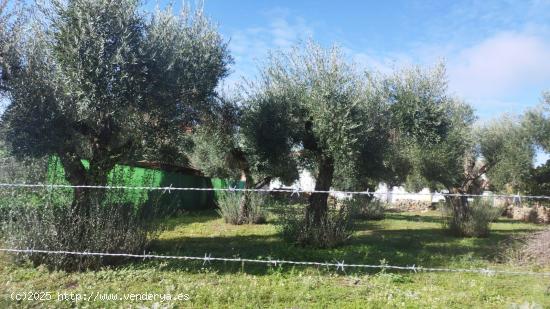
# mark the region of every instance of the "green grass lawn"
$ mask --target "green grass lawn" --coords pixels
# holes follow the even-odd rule
[[[93,308],[154,306],[155,302],[161,308],[212,307],[339,308],[381,308],[392,307],[423,308],[427,307],[446,308],[482,307],[499,308],[529,304],[550,307],[550,278],[527,276],[470,274],[466,273],[417,273],[373,270],[368,271],[346,268],[344,272],[333,269],[286,265],[278,266],[217,262],[206,265],[199,261],[135,260],[116,267],[80,273],[69,273],[25,266],[16,266],[4,256],[0,260],[0,307],[86,307]],[[505,220],[493,224],[491,237],[487,238],[453,238],[444,233],[437,213],[390,213],[384,221],[360,221],[358,231],[346,245],[332,249],[314,249],[291,246],[281,240],[273,223],[278,219],[272,215],[266,225],[227,226],[213,211],[189,214],[167,221],[167,228],[153,244],[150,251],[159,254],[204,256],[208,252],[214,257],[273,258],[289,260],[331,262],[343,260],[347,263],[378,264],[383,260],[392,265],[411,265],[435,267],[544,271],[535,267],[521,267],[501,261],[510,237],[535,230],[541,226]],[[11,292],[52,292],[55,299],[57,293],[77,293],[89,295],[93,293],[132,293],[187,294],[190,300],[174,301],[62,301],[11,301]]]

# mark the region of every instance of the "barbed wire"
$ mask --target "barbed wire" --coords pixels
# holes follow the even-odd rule
[[[439,268],[415,266],[401,266],[382,264],[378,265],[372,264],[347,264],[343,261],[327,262],[292,261],[288,260],[235,258],[212,257],[211,254],[205,254],[204,257],[144,254],[113,253],[97,252],[58,251],[52,250],[29,249],[0,248],[0,252],[30,254],[48,254],[67,255],[134,258],[147,259],[161,259],[192,260],[203,261],[203,265],[215,261],[264,264],[276,266],[285,264],[291,265],[315,266],[328,268],[333,267],[344,272],[345,268],[361,268],[405,270],[416,272],[450,272],[477,273],[489,275],[501,274],[512,275],[525,275],[550,276],[550,272],[509,271],[505,270],[450,268]],[[371,191],[307,190],[296,188],[264,189],[238,188],[233,187],[225,188],[174,187],[171,185],[167,187],[138,186],[94,185],[35,184],[18,183],[0,183],[0,188],[78,188],[101,189],[138,190],[146,190],[153,191],[158,190],[168,193],[175,191],[211,191],[234,192],[283,192],[295,194],[304,193],[316,193],[375,196],[387,194],[398,195],[428,195],[476,197],[495,198],[519,198],[550,199],[550,196],[506,195],[495,194],[491,195],[460,194],[448,193],[414,193],[392,192],[375,192]]]
[[[437,196],[460,197],[506,198],[535,199],[550,199],[550,196],[544,195],[530,195],[492,194],[488,195],[478,194],[447,193],[443,192],[425,193],[420,192],[416,193],[384,191],[385,192],[370,191],[321,190],[311,190],[296,188],[277,188],[273,189],[253,188],[238,188],[234,187],[224,188],[194,187],[174,187],[171,185],[167,187],[141,186],[100,185],[76,185],[54,184],[38,184],[16,183],[0,183],[0,188],[66,188],[99,189],[136,190],[159,191],[170,193],[173,191],[210,191],[233,192],[259,192],[264,193],[277,192],[294,194],[305,193],[311,194],[315,193],[330,194],[355,195],[378,196],[390,194],[392,195],[415,196]]]
[[[513,271],[477,268],[476,269],[454,268],[440,268],[416,266],[417,265],[407,266],[400,266],[385,264],[346,264],[345,261],[325,262],[296,261],[272,259],[226,258],[222,257],[213,257],[210,253],[206,254],[202,257],[198,256],[189,256],[167,255],[114,253],[65,251],[58,250],[23,249],[5,248],[0,248],[0,252],[24,254],[48,254],[65,255],[88,256],[111,257],[120,257],[142,259],[155,259],[186,260],[203,261],[203,266],[213,261],[218,261],[242,263],[252,263],[276,266],[289,265],[296,265],[324,267],[330,269],[331,267],[344,272],[346,268],[380,269],[407,270],[415,273],[422,272],[443,272],[466,273],[477,273],[487,275],[495,275],[499,274],[506,275],[550,276],[550,272]]]

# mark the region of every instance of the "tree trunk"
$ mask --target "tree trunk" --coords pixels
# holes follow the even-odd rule
[[[269,185],[272,179],[273,178],[269,176],[267,177],[266,177],[260,181],[254,184],[254,188],[257,189],[262,189],[264,186]]]
[[[74,156],[70,155],[59,155],[60,161],[63,167],[64,171],[65,178],[72,186],[76,186],[85,185],[87,177],[87,172],[85,168],[80,159]],[[73,193],[73,197],[72,206],[73,210],[79,211],[84,203],[86,192],[85,188],[74,188]]]
[[[89,168],[86,170],[79,157],[68,155],[60,155],[60,160],[63,166],[66,180],[73,186],[91,186],[98,185],[103,186],[107,184],[108,173],[115,164],[102,165],[91,160]],[[104,189],[74,188],[73,195],[72,208],[78,213],[86,217],[90,215],[90,208],[92,204],[101,202],[106,193]]]
[[[328,209],[328,193],[313,193],[309,198],[309,203],[306,214],[307,223],[312,221],[316,225],[320,223],[322,219],[325,215]],[[319,161],[318,168],[318,174],[316,178],[315,191],[326,191],[330,190],[333,178],[334,170],[334,163],[332,158],[323,158]]]
[[[461,222],[467,219],[467,217],[469,214],[469,204],[467,196],[462,195],[460,196],[450,196],[448,200],[453,210],[453,212],[457,219]],[[448,191],[453,194],[464,194],[463,189],[456,188],[452,188]]]
[[[253,194],[253,192],[244,191],[240,201],[240,223],[251,223],[247,221],[250,219],[249,218],[250,208],[251,194]],[[253,189],[254,187],[254,181],[248,169],[244,170],[246,171],[243,171],[245,175],[245,189]]]

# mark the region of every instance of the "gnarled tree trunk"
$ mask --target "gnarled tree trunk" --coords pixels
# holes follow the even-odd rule
[[[469,213],[468,200],[467,196],[461,195],[465,193],[461,188],[452,188],[448,191],[453,194],[460,194],[460,196],[447,196],[447,200],[450,204],[453,210],[453,213],[460,222],[464,221],[467,217]]]
[[[306,212],[307,222],[312,222],[316,224],[320,223],[322,219],[325,215],[328,209],[328,193],[313,193],[309,198],[309,204]],[[333,178],[334,170],[334,162],[332,158],[324,157],[320,159],[318,166],[318,172],[315,185],[315,191],[326,191],[330,190]]]
[[[447,197],[447,200],[450,204],[457,219],[462,220],[466,219],[470,212],[469,205],[468,197],[463,194],[479,194],[480,189],[475,186],[477,180],[484,174],[488,171],[489,167],[486,164],[476,169],[475,160],[470,165],[466,166],[465,173],[465,178],[463,182],[458,186],[449,188],[449,192],[458,196],[451,196]]]
[[[64,155],[59,155],[61,163],[64,169],[66,180],[73,186],[103,186],[107,184],[108,174],[114,166],[115,163],[101,164],[91,159],[89,168],[87,170],[82,163],[81,159],[73,155],[62,154]],[[105,195],[105,189],[81,188],[74,188],[73,195],[72,208],[80,214],[86,216],[90,216],[90,211],[91,203],[100,203]]]
[[[60,154],[59,157],[65,173],[66,180],[73,186],[94,186],[98,185],[103,186],[107,184],[108,173],[114,167],[114,163],[104,164],[100,164],[94,160],[90,160],[90,166],[86,169],[82,163],[81,159],[74,155]],[[93,206],[102,203],[106,193],[106,189],[88,188],[73,188],[73,200],[71,206],[71,215],[75,230],[74,236],[85,245],[86,230],[93,215]]]

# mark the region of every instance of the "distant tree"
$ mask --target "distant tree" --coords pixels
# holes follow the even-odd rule
[[[142,14],[137,1],[81,0],[62,1],[52,0],[33,19],[26,32],[1,61],[3,85],[11,103],[2,117],[2,129],[13,153],[20,157],[29,156],[58,155],[64,168],[67,180],[74,185],[105,185],[108,174],[115,164],[143,154],[144,141],[158,141],[158,146],[175,134],[181,134],[181,127],[195,120],[198,113],[208,109],[219,80],[227,75],[230,58],[225,44],[216,30],[208,21],[201,10],[193,12],[186,8],[176,17],[170,10],[156,11],[151,19]],[[90,190],[76,189],[73,205],[85,210]],[[89,168],[84,167],[82,159],[89,160]]]
[[[550,91],[546,91],[548,92],[543,92],[542,97],[541,104],[535,108],[528,111],[525,115],[523,124],[526,128],[533,139],[534,143],[538,145],[545,151],[550,154]]]
[[[530,194],[537,195],[550,195],[550,159],[546,163],[530,170],[530,175],[527,181],[527,190]]]
[[[471,107],[458,101],[454,101],[448,107],[448,117],[452,122],[446,139],[440,141],[435,147],[419,149],[414,157],[414,171],[412,175],[417,187],[428,186],[433,189],[438,188],[447,190],[451,193],[460,194],[482,194],[485,175],[494,190],[501,191],[512,191],[525,188],[534,155],[533,147],[519,122],[508,117],[503,117],[476,128],[473,123],[475,118]],[[455,215],[465,218],[469,212],[468,201],[465,195],[447,198],[453,206]]]
[[[511,192],[520,190],[525,188],[526,181],[529,176],[533,164],[534,154],[534,148],[531,139],[527,132],[521,124],[519,120],[506,117],[501,118],[485,125],[479,131],[478,135],[480,151],[486,174],[492,187],[498,191],[507,191]]]
[[[487,176],[492,187],[498,191],[515,190],[522,188],[531,167],[534,154],[534,150],[527,131],[519,120],[506,116],[490,121],[478,126],[474,126],[475,117],[472,108],[468,105],[460,101],[452,99],[447,102],[443,118],[448,124],[446,137],[430,147],[413,147],[412,155],[414,172],[411,180],[422,186],[445,188],[451,192],[460,193],[480,193],[483,174]]]
[[[220,98],[219,103],[207,116],[203,118],[200,124],[193,127],[190,135],[193,146],[190,154],[190,158],[192,165],[198,168],[206,175],[212,177],[228,178],[236,180],[240,179],[247,168],[243,166],[243,157],[239,148],[239,143],[238,128],[242,112],[239,106],[229,99],[224,98]]]
[[[541,104],[535,108],[526,113],[523,120],[523,125],[532,139],[533,143],[546,153],[550,153],[550,90],[542,94]],[[538,167],[531,169],[528,184],[528,190],[531,194],[540,195],[546,195],[550,194],[550,161],[547,161],[546,163]]]

